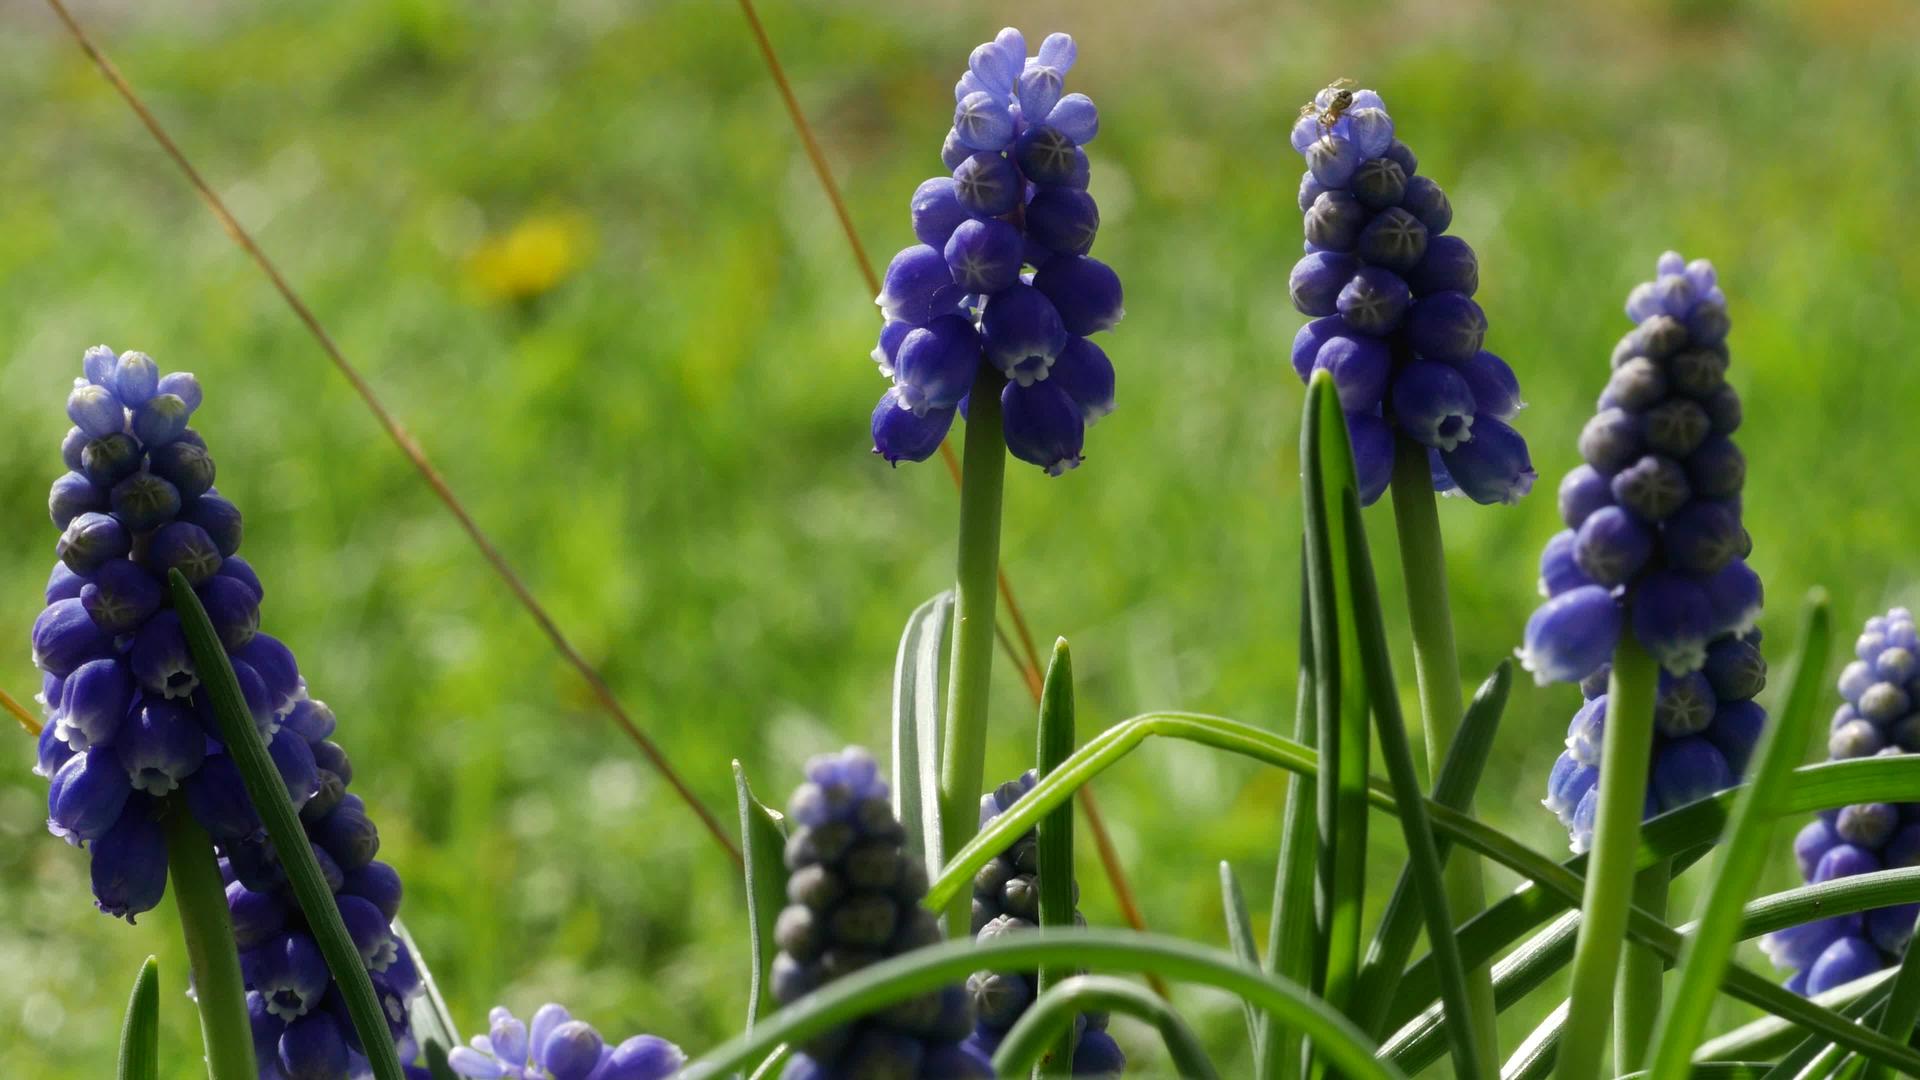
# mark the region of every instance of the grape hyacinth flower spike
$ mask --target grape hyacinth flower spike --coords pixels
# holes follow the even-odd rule
[[[974,875],[971,931],[982,944],[1010,933],[1037,929],[1039,919],[1038,828],[1029,830]],[[978,1022],[967,1044],[989,1059],[1006,1035],[1034,1001],[1038,990],[1035,971],[1005,972],[982,971],[970,976],[967,985]],[[1118,1077],[1125,1069],[1125,1056],[1107,1030],[1108,1014],[1097,1012],[1077,1015],[1071,1074],[1079,1076]],[[1035,786],[1037,773],[1032,770],[982,796],[979,819],[982,829]]]
[[[1379,93],[1336,85],[1322,90],[1303,110],[1291,133],[1292,146],[1308,163],[1298,191],[1307,251],[1290,273],[1289,292],[1296,309],[1313,319],[1295,337],[1291,363],[1304,382],[1316,368],[1331,372],[1351,431],[1363,506],[1378,500],[1392,478],[1396,436],[1426,448],[1434,490],[1463,495],[1481,504],[1510,504],[1529,493],[1535,478],[1526,442],[1509,424],[1523,405],[1516,376],[1504,360],[1483,348],[1488,321],[1473,297],[1479,284],[1477,258],[1467,242],[1447,233],[1453,214],[1446,195],[1432,179],[1418,174],[1415,155],[1395,137],[1395,126]]]
[[[686,1055],[674,1044],[652,1035],[636,1035],[616,1045],[608,1044],[592,1026],[575,1018],[561,1005],[549,1003],[537,1010],[528,1023],[518,1019],[504,1007],[495,1007],[488,1015],[488,1033],[472,1037],[471,1046],[452,1049],[447,1063],[456,1075],[474,1080],[662,1080],[675,1074],[686,1061]]]
[[[1867,620],[1855,647],[1855,656],[1838,679],[1843,702],[1834,715],[1829,737],[1829,760],[1920,752],[1920,638],[1912,611],[1898,607]],[[1920,914],[1920,904],[1902,904],[1851,915],[1829,917],[1769,934],[1761,944],[1776,966],[1794,971],[1787,985],[1802,994],[1817,994],[1902,961]],[[1792,847],[1803,878],[1813,884],[1858,874],[1920,865],[1920,803],[1872,803],[1852,805],[1819,815],[1798,832]]]
[[[1083,147],[1098,133],[1098,112],[1086,95],[1064,92],[1064,79],[1076,59],[1076,45],[1067,34],[1050,34],[1030,57],[1021,32],[1010,28],[975,49],[956,87],[953,121],[940,157],[950,173],[923,181],[911,198],[912,227],[918,241],[891,259],[877,303],[886,319],[872,357],[892,384],[871,416],[874,451],[890,463],[924,460],[936,451],[976,384],[999,394],[1004,441],[1013,455],[1056,476],[1080,464],[1085,429],[1115,407],[1112,363],[1090,337],[1117,324],[1123,314],[1121,282],[1111,268],[1089,254],[1099,228],[1099,210],[1088,190],[1088,157]]]
[[[357,1077],[368,1069],[352,1024],[219,731],[177,615],[168,605],[167,571],[178,568],[192,581],[222,644],[375,988],[402,1061],[415,1055],[406,1019],[408,1003],[423,989],[414,961],[392,930],[403,890],[397,873],[376,859],[380,837],[360,798],[347,790],[354,774],[329,707],[311,697],[292,650],[261,630],[262,582],[239,552],[242,515],[214,486],[215,465],[204,439],[189,423],[203,402],[203,388],[190,372],[163,373],[149,355],[98,346],[86,351],[66,407],[72,427],[61,450],[68,471],[53,483],[48,511],[61,536],[31,643],[48,718],[35,771],[50,778],[48,831],[87,848],[96,903],[102,912],[132,920],[157,905],[168,883],[169,854],[161,823],[169,814],[187,814],[211,837],[223,878],[262,1080]]]
[[[777,918],[775,937],[779,950],[771,969],[772,992],[781,1004],[790,1004],[829,982],[884,959],[940,940],[935,917],[920,904],[928,885],[923,862],[905,849],[905,833],[891,809],[888,786],[866,750],[852,748],[812,759],[788,806],[793,829],[786,848],[789,904]],[[824,1080],[844,1076],[880,1076],[950,1080],[993,1077],[989,1063],[965,1042],[975,1029],[971,1002],[964,987],[952,984],[800,1044],[782,1075],[785,1080]]]
[[[1636,324],[1613,351],[1611,377],[1577,443],[1584,462],[1567,474],[1558,491],[1564,529],[1549,541],[1541,557],[1540,584],[1547,601],[1529,619],[1519,656],[1538,682],[1580,682],[1587,701],[1573,718],[1567,745],[1549,780],[1545,805],[1567,826],[1575,851],[1585,850],[1592,838],[1609,660],[1625,632],[1659,663],[1648,814],[1673,808],[1739,782],[1766,718],[1753,699],[1763,686],[1766,669],[1755,628],[1763,600],[1760,581],[1745,561],[1751,543],[1739,517],[1745,462],[1731,438],[1741,415],[1738,393],[1724,379],[1728,363],[1726,301],[1710,263],[1669,252],[1659,259],[1656,280],[1633,289],[1626,309]]]

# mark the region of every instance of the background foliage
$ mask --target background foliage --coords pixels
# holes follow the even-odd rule
[[[1625,293],[1667,246],[1717,262],[1734,308],[1734,379],[1747,403],[1748,519],[1780,634],[1806,586],[1827,584],[1841,628],[1914,593],[1912,403],[1920,398],[1920,246],[1907,242],[1920,192],[1919,12],[1898,0],[1583,0],[1575,5],[1204,3],[885,4],[854,0],[764,10],[877,259],[909,240],[905,196],[932,171],[964,50],[1007,22],[1082,40],[1074,83],[1102,105],[1094,184],[1106,219],[1098,251],[1128,282],[1131,314],[1109,345],[1121,373],[1121,410],[1096,432],[1087,468],[1056,482],[1020,466],[1009,481],[1005,556],[1037,633],[1074,641],[1084,732],[1150,707],[1183,706],[1282,727],[1292,699],[1299,387],[1283,357],[1299,320],[1284,293],[1300,235],[1286,125],[1310,91],[1339,74],[1378,88],[1481,255],[1492,346],[1519,371],[1542,492],[1515,510],[1442,509],[1469,685],[1516,644],[1575,433],[1601,384]],[[487,5],[428,0],[247,4],[79,4],[97,35],[441,464],[450,481],[712,806],[727,811],[733,755],[768,794],[787,790],[806,754],[850,741],[882,744],[894,642],[905,615],[951,579],[953,493],[939,465],[889,472],[865,455],[873,310],[732,5],[709,0]],[[82,347],[103,340],[200,373],[222,489],[248,512],[247,553],[268,584],[265,625],[299,650],[317,694],[336,706],[363,792],[409,885],[407,915],[463,1022],[557,997],[610,1033],[649,1030],[701,1049],[736,1027],[745,996],[745,926],[733,868],[605,721],[294,322],[37,4],[6,0],[0,12],[0,497],[14,525],[0,533],[0,684],[22,699],[38,688],[24,645],[55,538],[41,511],[65,425],[59,406]],[[29,740],[0,739],[0,970],[0,1073],[23,1080],[96,1074],[110,1058],[127,981],[148,951],[162,954],[164,1060],[183,1077],[198,1059],[169,909],[129,931],[90,910],[83,861],[47,836]],[[1099,785],[1154,927],[1220,942],[1215,859],[1230,858],[1258,894],[1270,876],[1282,778],[1196,751],[1158,747]],[[1517,687],[1481,813],[1546,851],[1565,839],[1536,801],[1573,700]],[[1000,678],[991,772],[1013,774],[1030,753],[1033,710],[1014,679]],[[1239,1036],[1235,1005],[1183,1001],[1215,1046]],[[1385,506],[1369,516],[1393,627],[1397,579]],[[1113,900],[1081,844],[1085,913],[1111,923]],[[1380,870],[1399,863],[1395,830],[1379,827]],[[1548,1004],[1514,1012],[1508,1042]]]

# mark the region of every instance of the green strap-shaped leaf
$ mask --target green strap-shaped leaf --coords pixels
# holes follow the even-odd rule
[[[410,1005],[409,1018],[415,1036],[421,1045],[422,1054],[433,1080],[455,1080],[446,1058],[452,1049],[464,1045],[458,1027],[419,946],[402,920],[396,916],[391,926],[397,938],[410,955],[418,972],[424,992],[416,997]]]
[[[1801,815],[1854,803],[1910,801],[1920,782],[1920,755],[1876,757],[1826,762],[1797,768],[1777,810],[1781,816]],[[1492,960],[1549,919],[1575,906],[1567,897],[1532,882],[1523,882],[1513,893],[1456,929],[1464,962],[1470,967]],[[1733,789],[1673,810],[1645,823],[1637,863],[1642,868],[1686,852],[1703,852],[1721,834],[1739,789]],[[1426,959],[1416,963],[1396,993],[1390,1024],[1402,1025],[1436,996],[1431,974],[1419,971]],[[1576,875],[1585,875],[1587,856],[1579,854],[1559,864]]]
[[[1703,1058],[1717,1060],[1754,1060],[1767,1059],[1788,1051],[1802,1040],[1804,1033],[1797,1027],[1777,1017],[1765,1016],[1703,1043],[1697,1053]],[[1814,1003],[1855,1020],[1873,1006],[1886,999],[1895,975],[1895,969],[1885,969],[1831,989],[1813,998]]]
[[[786,837],[784,816],[760,803],[752,792],[740,761],[732,762],[741,832],[750,945],[750,978],[748,1016],[748,1028],[769,1009],[767,979],[776,951],[774,932],[778,914],[785,903],[788,872],[783,858]]]
[[[1083,784],[1152,735],[1172,737],[1224,749],[1291,770],[1306,772],[1318,767],[1314,751],[1270,732],[1223,718],[1181,713],[1154,713],[1128,720],[1095,737],[957,852],[930,890],[926,905],[935,908],[957,894],[988,859]],[[1920,1071],[1920,1055],[1873,1031],[1856,1028],[1828,1010],[1813,1005],[1772,982],[1735,965],[1729,968],[1725,982],[1728,993],[1876,1057]],[[1430,801],[1425,805],[1437,832],[1531,879],[1571,903],[1580,897],[1583,884],[1578,874],[1475,819]],[[1839,765],[1874,767],[1846,771],[1849,783],[1835,783],[1842,770],[1832,764],[1796,771],[1796,790],[1783,802],[1792,812],[1824,808],[1799,789],[1801,777],[1834,807],[1860,801],[1898,801],[1898,780],[1904,779],[1908,794],[1920,776],[1920,756],[1900,756],[1845,762]],[[1651,946],[1668,958],[1676,956],[1682,939],[1671,927],[1639,910],[1630,911],[1626,932],[1630,941]],[[1367,799],[1382,810],[1395,810],[1394,798],[1383,781],[1371,780]]]
[[[1745,906],[1738,930],[1739,939],[1748,939],[1821,918],[1836,917],[1920,900],[1920,868],[1899,868],[1803,886],[1758,898]],[[1569,912],[1495,966],[1496,1008],[1503,1011],[1544,982],[1570,959],[1576,913]],[[1446,1019],[1436,1004],[1384,1042],[1382,1052],[1412,1073],[1438,1060]],[[1750,1058],[1758,1056],[1749,1045],[1734,1045],[1716,1056]],[[1676,929],[1689,939],[1696,929],[1692,923]],[[1677,860],[1677,868],[1688,864]]]
[[[898,647],[893,688],[892,739],[892,799],[895,813],[906,831],[907,849],[923,857],[930,877],[938,872],[943,860],[939,789],[939,765],[943,735],[944,669],[949,648],[948,635],[952,622],[954,595],[950,589],[923,603],[908,619]]]
[[[149,956],[141,966],[133,986],[124,1020],[118,1059],[118,1080],[158,1080],[158,965],[156,957]]]
[[[1370,745],[1366,675],[1361,660],[1351,572],[1350,523],[1342,510],[1346,496],[1358,489],[1350,443],[1331,374],[1321,370],[1309,381],[1302,424],[1303,510],[1315,657],[1318,729],[1316,923],[1314,988],[1343,1013],[1349,1007],[1360,960],[1361,924],[1366,885],[1367,793]]]
[[[1044,930],[1074,926],[1073,808],[1069,799],[1040,819],[1036,839],[1039,926]],[[1075,703],[1071,655],[1065,639],[1056,641],[1045,677],[1037,725],[1036,774],[1044,778],[1072,753],[1075,740]],[[1044,1056],[1042,1075],[1069,1076],[1075,1044],[1073,1026],[1069,1023],[1055,1034],[1054,1045]],[[1042,994],[1071,975],[1073,967],[1050,963],[1037,970],[1037,990]]]
[[[1294,772],[1289,775],[1270,917],[1265,971],[1304,985],[1310,981],[1313,969],[1314,921],[1313,912],[1317,838],[1315,777],[1312,773]],[[1318,737],[1316,674],[1304,547],[1300,556],[1299,649],[1294,728],[1294,740],[1304,746],[1314,746]],[[1258,1014],[1254,1042],[1256,1080],[1297,1080],[1302,1071],[1302,1050],[1297,1032],[1269,1033],[1265,1014]]]
[[[1397,816],[1408,853],[1408,865],[1440,974],[1443,1001],[1451,1015],[1465,1018],[1472,1008],[1468,985],[1456,943],[1440,856],[1399,705],[1357,492],[1349,490],[1343,496],[1347,561],[1374,726],[1400,811]],[[1452,1053],[1456,1076],[1465,1080],[1482,1077],[1492,1063],[1480,1061],[1480,1050],[1469,1023],[1452,1025]]]
[[[1184,1080],[1218,1080],[1218,1074],[1197,1037],[1176,1010],[1159,996],[1137,984],[1109,976],[1073,976],[1040,993],[1006,1035],[992,1058],[995,1073],[1002,1077],[1027,1076],[1053,1043],[1072,1036],[1075,1017],[1082,1012],[1100,1010],[1128,1014],[1152,1025],[1159,1031],[1176,1075]]]
[[[1884,1034],[1901,1042],[1911,1038],[1916,1022],[1920,1022],[1920,959],[1915,959],[1920,950],[1909,946],[1887,998],[1887,1005],[1880,1018],[1878,1028]],[[1883,1066],[1871,1066],[1864,1072],[1868,1080],[1883,1080],[1888,1074]]]
[[[1259,968],[1260,958],[1254,938],[1244,892],[1229,862],[1222,860],[1219,865],[1223,912],[1229,946],[1235,957],[1248,966]],[[1243,1001],[1242,1005],[1249,1046],[1257,1049],[1261,1035],[1260,1014],[1251,1004]]]
[[[1656,1026],[1647,1068],[1655,1074],[1683,1075],[1704,1030],[1724,971],[1738,939],[1744,901],[1774,853],[1772,842],[1777,818],[1775,806],[1806,743],[1806,734],[1822,691],[1829,634],[1827,603],[1823,593],[1810,598],[1783,708],[1762,737],[1751,779],[1738,796],[1706,893],[1699,906],[1698,929],[1681,955],[1678,979]]]
[[[990,942],[944,941],[870,966],[831,983],[764,1018],[752,1031],[739,1035],[687,1065],[676,1080],[714,1080],[761,1058],[781,1042],[795,1043],[905,999],[959,981],[976,969],[1026,970],[1052,963],[1079,965],[1095,971],[1156,973],[1170,980],[1197,982],[1248,998],[1270,1014],[1277,1029],[1297,1028],[1305,1033],[1322,1057],[1350,1080],[1394,1080],[1405,1074],[1374,1057],[1376,1047],[1353,1024],[1304,988],[1238,963],[1230,954],[1162,935],[1101,929],[1058,929],[1003,936]]]
[[[1370,945],[1356,998],[1355,1020],[1377,1037],[1383,1036],[1396,989],[1420,931],[1420,917],[1411,866],[1402,871]],[[1479,782],[1510,692],[1513,665],[1510,660],[1502,662],[1477,691],[1451,744],[1434,785],[1433,802],[1465,811]],[[1451,842],[1443,837],[1440,842],[1440,857],[1445,858]]]
[[[213,704],[221,738],[268,833],[296,899],[339,990],[377,1080],[404,1080],[393,1040],[364,963],[343,922],[336,903],[289,798],[285,783],[272,761],[244,701],[234,670],[200,601],[187,579],[177,569],[168,571],[173,605],[182,623],[201,685]]]

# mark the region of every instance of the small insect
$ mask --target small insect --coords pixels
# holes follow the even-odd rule
[[[1329,131],[1350,108],[1354,108],[1354,90],[1349,86],[1354,86],[1352,79],[1334,79],[1331,86],[1327,86],[1327,90],[1333,90],[1324,110],[1318,110],[1321,121],[1321,131]],[[1309,103],[1308,110],[1316,108]],[[1305,110],[1299,115],[1308,115]]]

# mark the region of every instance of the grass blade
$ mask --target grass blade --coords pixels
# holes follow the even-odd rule
[[[397,916],[392,925],[395,935],[410,954],[420,977],[424,993],[416,997],[410,1008],[410,1022],[433,1080],[455,1080],[447,1061],[448,1052],[464,1044],[457,1025],[420,948],[402,921]]]
[[[1040,993],[1001,1043],[993,1058],[994,1073],[1003,1077],[1027,1076],[1052,1044],[1062,1039],[1072,1040],[1075,1016],[1085,1011],[1104,1010],[1132,1015],[1154,1026],[1160,1033],[1176,1075],[1186,1080],[1218,1080],[1218,1074],[1197,1038],[1178,1012],[1154,993],[1128,981],[1108,976],[1073,976]]]
[[[1219,865],[1223,912],[1229,946],[1234,955],[1243,963],[1256,968],[1260,967],[1260,957],[1253,933],[1244,892],[1229,862],[1222,860]],[[1260,1015],[1251,1004],[1243,1001],[1243,1012],[1249,1047],[1258,1050],[1261,1037]]]
[[[1355,1026],[1306,989],[1238,963],[1231,954],[1162,935],[1100,929],[1061,929],[1005,936],[981,945],[968,940],[942,942],[869,966],[836,981],[768,1016],[751,1032],[737,1036],[685,1066],[677,1080],[714,1080],[761,1058],[778,1043],[799,1041],[902,1000],[960,980],[976,969],[1021,970],[1052,964],[1071,964],[1103,971],[1157,973],[1169,979],[1208,985],[1250,999],[1270,1014],[1277,1028],[1299,1027],[1331,1064],[1351,1080],[1394,1080],[1404,1074],[1373,1056],[1376,1047]]]
[[[1357,492],[1350,489],[1343,493],[1348,572],[1369,698],[1382,753],[1396,797],[1409,866],[1440,975],[1443,1002],[1455,1022],[1451,1026],[1454,1075],[1467,1080],[1485,1075],[1479,1045],[1471,1022],[1472,998],[1454,937],[1447,887],[1443,879],[1442,863],[1430,821],[1424,810],[1426,802],[1400,709]],[[1360,798],[1366,798],[1364,778]]]
[[[1316,863],[1316,780],[1312,772],[1295,772],[1289,776],[1270,918],[1266,971],[1305,985],[1312,977],[1314,920],[1312,912]],[[1302,746],[1313,747],[1317,741],[1316,674],[1304,547],[1301,555],[1299,652],[1294,737]],[[1269,1033],[1265,1014],[1258,1014],[1254,1041],[1256,1080],[1294,1080],[1301,1073],[1302,1049],[1296,1032]]]
[[[1391,1006],[1420,929],[1411,866],[1401,872],[1368,950],[1356,999],[1356,1020],[1377,1037],[1384,1035]],[[1513,662],[1503,661],[1476,692],[1450,745],[1434,786],[1433,801],[1465,812],[1482,775],[1511,687]],[[1440,857],[1445,860],[1451,843],[1443,838],[1439,844]]]
[[[1063,803],[1038,821],[1036,843],[1039,923],[1042,930],[1074,926],[1073,815],[1071,801]],[[1045,678],[1037,726],[1037,777],[1043,777],[1054,771],[1073,752],[1075,740],[1075,704],[1071,655],[1065,639],[1057,639]],[[1071,1022],[1057,1034],[1042,1070],[1043,1075],[1069,1075],[1076,1037]],[[1069,977],[1073,967],[1051,964],[1038,969],[1036,993],[1042,995]]]
[[[1681,956],[1679,977],[1658,1023],[1648,1066],[1653,1073],[1683,1074],[1705,1029],[1723,972],[1738,939],[1744,902],[1773,852],[1771,843],[1777,820],[1775,806],[1806,743],[1806,733],[1821,693],[1830,634],[1827,601],[1822,593],[1810,598],[1783,708],[1762,739],[1751,780],[1738,797],[1706,893],[1699,906],[1698,929]]]
[[[786,835],[783,815],[765,806],[754,796],[739,760],[732,763],[741,833],[749,930],[751,967],[747,1023],[749,1028],[764,1012],[769,998],[765,984],[776,950],[773,938],[777,916],[786,901],[787,868],[783,859]]]
[[[892,787],[894,812],[905,828],[907,849],[922,856],[930,876],[937,873],[943,861],[939,796],[939,766],[942,737],[944,670],[954,600],[950,589],[923,603],[909,618],[899,644],[894,677],[892,731]]]
[[[1367,793],[1369,744],[1366,674],[1361,663],[1348,534],[1352,526],[1343,512],[1344,498],[1358,486],[1345,422],[1330,373],[1316,372],[1307,389],[1302,430],[1303,496],[1308,578],[1316,662],[1319,771],[1316,783],[1317,807],[1316,960],[1312,985],[1335,1009],[1348,1010],[1360,959],[1361,922],[1366,882]]]
[[[173,607],[181,620],[201,683],[214,707],[221,738],[241,775],[249,797],[265,828],[312,934],[337,985],[374,1075],[380,1080],[404,1080],[394,1042],[363,961],[342,920],[339,909],[288,796],[287,789],[249,713],[231,663],[197,595],[183,574],[177,569],[168,571]]]
[[[136,977],[124,1019],[118,1058],[118,1080],[158,1080],[158,963],[155,957],[149,956],[142,965]]]

